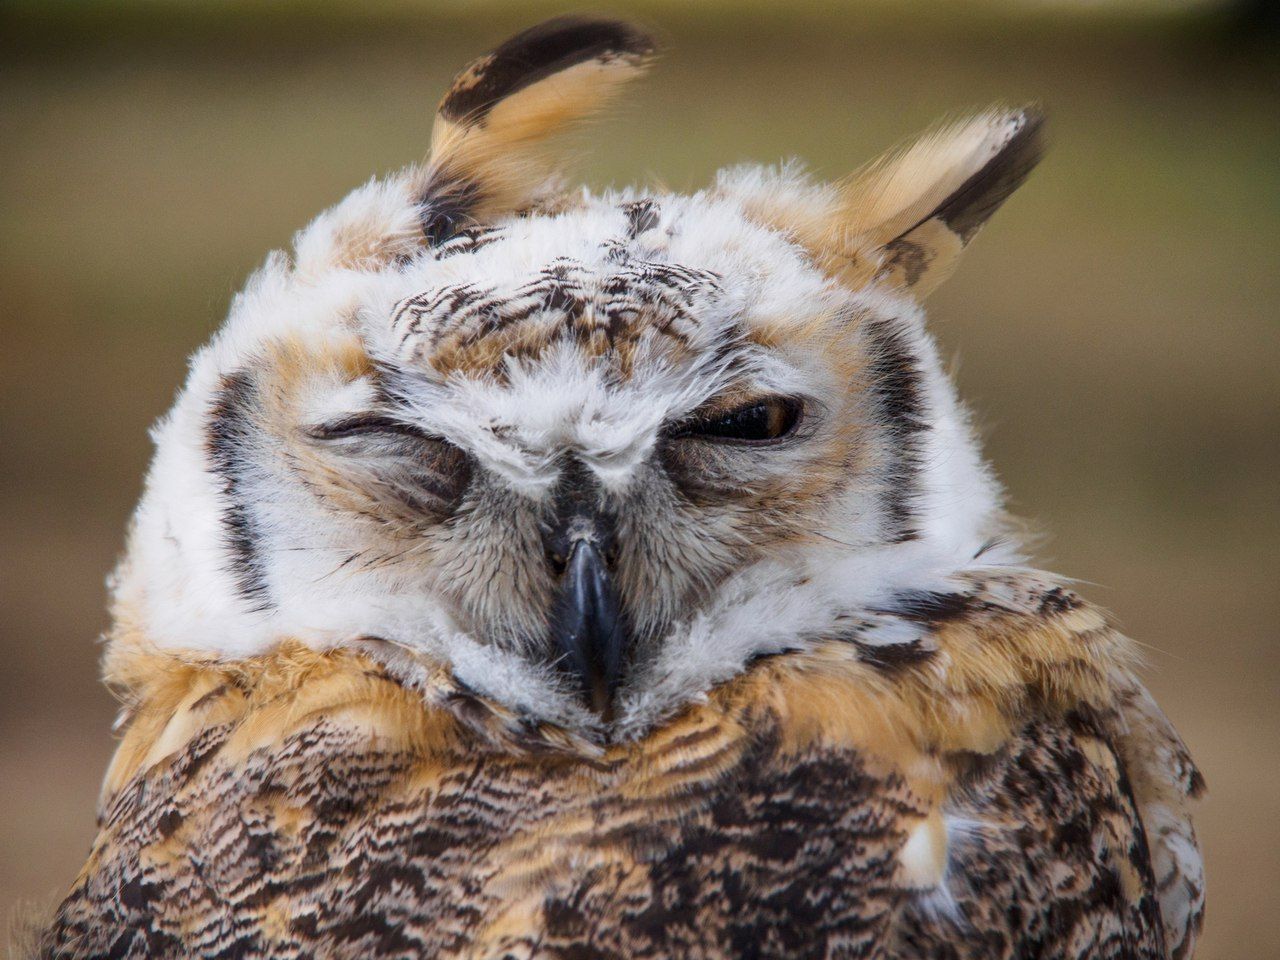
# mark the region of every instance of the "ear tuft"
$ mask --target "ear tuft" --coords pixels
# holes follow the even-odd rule
[[[902,194],[899,209],[894,209],[873,233],[884,254],[877,278],[908,289],[921,298],[951,274],[963,249],[997,209],[1021,185],[1043,156],[1043,114],[1033,107],[1011,112],[993,111],[920,140],[901,155],[885,162],[884,172],[872,172],[868,182],[849,199],[856,203],[866,202],[882,187],[881,203],[905,177],[916,181],[917,197],[909,187]]]
[[[563,16],[543,22],[509,39],[489,54],[473,62],[458,75],[439,106],[438,115],[448,122],[469,124],[480,123],[497,103],[546,78],[588,61],[598,61],[602,64],[618,61],[636,67],[655,52],[653,37],[633,25],[622,21],[574,16]]]
[[[855,290],[877,281],[923,297],[949,275],[966,245],[995,211],[1026,178],[1043,154],[1043,115],[1032,107],[1015,110],[993,109],[970,119],[942,127],[879,159],[833,191],[801,191],[811,203],[784,198],[777,188],[751,191],[748,206],[753,217],[791,233],[828,272]]]
[[[575,15],[551,19],[515,36],[461,71],[439,106],[432,138],[432,149],[423,191],[423,226],[429,242],[441,242],[464,222],[512,212],[535,200],[556,169],[538,150],[548,139],[575,122],[587,118],[607,103],[623,84],[641,75],[657,49],[652,36],[629,23]]]
[[[1044,115],[1036,108],[1026,108],[1001,119],[993,125],[992,136],[986,141],[991,157],[983,163],[935,210],[934,215],[967,243],[982,225],[1025,180],[1043,157],[1044,147],[1043,137]]]

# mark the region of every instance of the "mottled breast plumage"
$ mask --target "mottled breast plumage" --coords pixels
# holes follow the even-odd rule
[[[154,433],[156,453],[116,576],[105,675],[122,702],[121,741],[103,784],[97,836],[85,866],[30,952],[43,960],[532,958],[1182,960],[1192,953],[1204,906],[1203,873],[1188,806],[1203,787],[1185,748],[1136,677],[1131,643],[1065,582],[1028,563],[920,307],[1041,156],[1039,110],[997,107],[940,128],[836,184],[819,184],[794,165],[727,169],[700,192],[565,190],[551,137],[597,109],[651,62],[655,44],[642,30],[604,18],[567,16],[530,28],[463,70],[439,107],[426,160],[365,185],[317,218],[252,277]]]
[[[1164,917],[1148,846],[1168,841],[1143,829],[1144,804],[1156,802],[1149,752],[1183,748],[1127,675],[1124,639],[1059,583],[997,575],[960,586],[950,614],[931,624],[929,655],[894,660],[842,638],[802,656],[767,659],[648,736],[623,746],[593,743],[529,723],[464,689],[443,668],[413,691],[364,654],[289,647],[240,665],[178,659],[139,647],[113,663],[114,677],[136,697],[103,798],[101,833],[88,864],[48,935],[49,956],[106,957],[215,957],[578,957],[714,957],[1163,957],[1168,936],[1193,917]],[[1165,796],[1198,786],[1164,782]]]

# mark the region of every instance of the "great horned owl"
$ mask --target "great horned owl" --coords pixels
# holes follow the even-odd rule
[[[98,840],[36,950],[42,957],[411,958],[1189,957],[1202,914],[1202,868],[1187,808],[1201,781],[1182,744],[1134,675],[1132,647],[1097,608],[1024,560],[917,304],[1039,158],[1041,119],[1035,111],[997,109],[935,131],[837,186],[814,182],[795,167],[730,169],[692,196],[643,189],[597,194],[564,188],[546,139],[604,102],[652,59],[650,37],[618,21],[562,17],[518,35],[463,71],[440,105],[427,162],[361,187],[298,234],[292,254],[274,253],[234,302],[224,328],[194,358],[185,390],[155,432],[156,455],[116,581],[106,676],[122,698],[122,740],[103,787]]]

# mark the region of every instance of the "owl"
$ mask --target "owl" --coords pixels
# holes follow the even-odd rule
[[[465,68],[441,101],[426,161],[361,187],[312,222],[250,279],[154,434],[156,453],[116,576],[104,674],[121,701],[120,742],[101,791],[97,837],[82,871],[30,950],[44,958],[702,958],[1182,958],[1191,956],[1204,907],[1202,865],[1188,809],[1203,783],[1179,738],[1136,677],[1134,649],[1103,612],[1025,558],[919,306],[1041,155],[1043,118],[1033,109],[994,109],[935,130],[835,185],[814,181],[796,166],[730,168],[692,195],[646,189],[596,193],[565,186],[554,136],[598,109],[653,60],[652,38],[625,22],[574,16],[535,25]]]

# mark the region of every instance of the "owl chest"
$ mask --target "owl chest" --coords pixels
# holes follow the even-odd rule
[[[1072,927],[1115,932],[1095,950],[1049,956],[1144,957],[1139,945],[1155,916],[1122,890],[1122,866],[1098,858],[1123,832],[1130,812],[1121,797],[1108,797],[1112,819],[1099,818],[1100,796],[1055,797],[1050,789],[1015,810],[1007,787],[1029,796],[1045,778],[1085,759],[1068,731],[1034,731],[991,783],[984,809],[1002,819],[987,839],[954,852],[950,881],[959,903],[904,887],[902,861],[914,828],[929,816],[926,804],[891,773],[878,772],[851,751],[813,748],[783,751],[768,730],[741,738],[714,727],[684,731],[640,754],[596,762],[481,751],[425,756],[326,719],[290,736],[275,748],[232,761],[226,732],[211,727],[166,765],[132,781],[109,806],[94,854],[53,927],[68,957],[526,958],[1016,956],[1026,935],[1067,944]],[[979,937],[956,942],[961,926]]]
[[[498,755],[425,759],[411,750],[389,750],[336,724],[322,722],[273,749],[230,764],[225,734],[208,730],[168,764],[130,782],[112,801],[89,864],[59,912],[54,931],[69,956],[161,957],[198,956],[277,957],[520,957],[823,956],[843,930],[882,924],[894,899],[894,852],[901,844],[905,794],[846,755],[814,753],[780,763],[775,744],[694,737],[636,762],[590,764]]]

